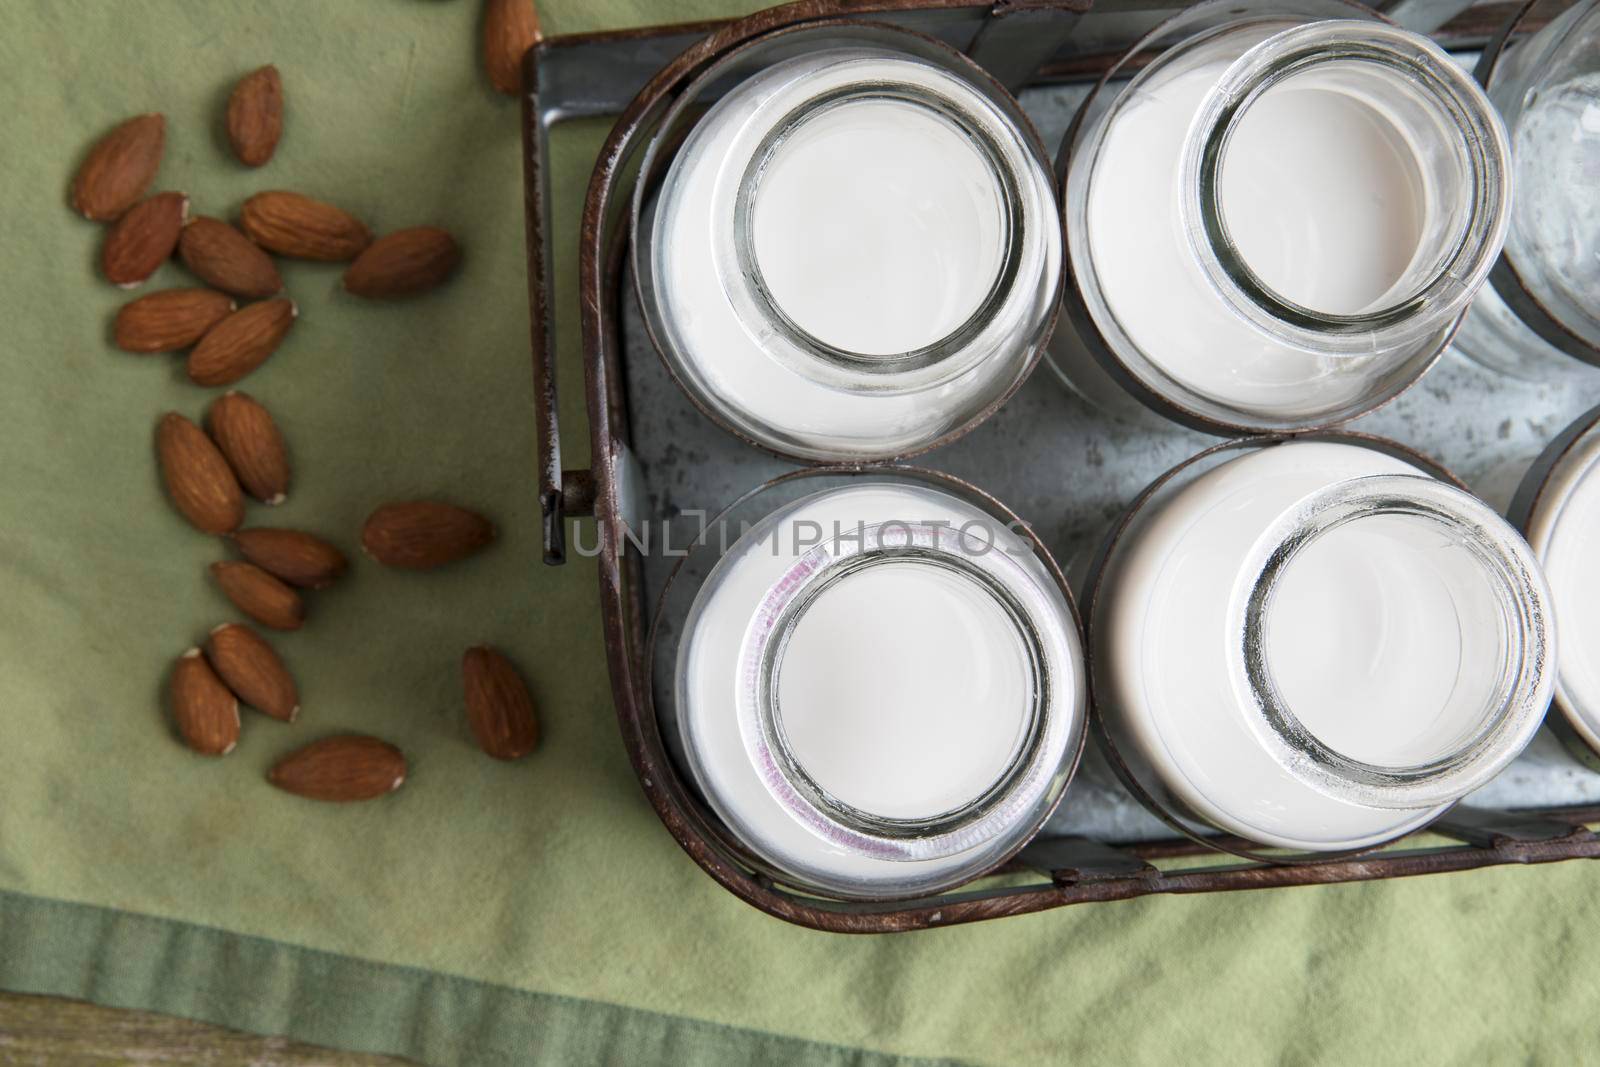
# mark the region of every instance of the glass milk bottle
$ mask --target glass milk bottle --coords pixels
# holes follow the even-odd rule
[[[935,41],[886,27],[833,25],[779,31],[731,54],[703,73],[673,105],[647,153],[635,203],[634,268],[645,325],[674,378],[706,414],[749,442],[807,462],[882,459],[916,453],[961,433],[997,408],[1034,366],[1054,318],[1061,284],[1061,240],[1052,175],[1041,144],[1013,97],[966,58]]]
[[[1554,703],[1561,715],[1551,720],[1572,753],[1595,769],[1600,769],[1600,687],[1600,562],[1594,547],[1600,543],[1600,407],[1584,414],[1555,438],[1527,472],[1509,508],[1508,517],[1523,529],[1549,580],[1554,610],[1561,635]]]
[[[1508,215],[1508,154],[1503,127],[1483,93],[1436,45],[1354,5],[1302,0],[1288,4],[1208,3],[1189,9],[1137,44],[1086,100],[1069,131],[1064,209],[1071,283],[1050,356],[1061,375],[1092,400],[1120,389],[1166,417],[1218,435],[1327,426],[1370,411],[1415,382],[1439,354],[1500,250]],[[1134,59],[1158,54],[1127,81]]]
[[[1373,437],[1330,435],[1274,442],[1260,439],[1214,448],[1164,475],[1138,500],[1113,535],[1089,597],[1088,625],[1095,710],[1109,737],[1108,751],[1134,791],[1155,810],[1191,833],[1224,832],[1267,846],[1321,852],[1367,848],[1421,827],[1504,768],[1522,750],[1540,724],[1553,688],[1555,647],[1546,587],[1532,552],[1513,528],[1481,501],[1437,476],[1421,458]]]
[[[884,899],[938,892],[991,870],[1023,846],[1059,801],[1083,747],[1087,711],[1086,678],[1076,613],[1064,582],[1039,541],[997,503],[945,475],[895,468],[852,474],[814,472],[770,482],[718,519],[684,560],[663,597],[653,639],[654,698],[666,741],[747,862],[786,883],[841,898]]]
[[[1518,378],[1541,381],[1575,368],[1564,356],[1600,365],[1600,200],[1594,193],[1600,170],[1600,0],[1584,0],[1531,36],[1510,39],[1535,6],[1524,6],[1485,53],[1476,72],[1505,121],[1510,135],[1516,192],[1504,252],[1464,322],[1454,345],[1475,362]]]

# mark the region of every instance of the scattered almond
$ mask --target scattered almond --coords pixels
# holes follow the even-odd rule
[[[229,623],[214,628],[207,641],[206,655],[218,675],[241,701],[271,717],[286,722],[293,722],[300,710],[299,696],[294,680],[270,644],[253,630],[243,624]]]
[[[539,40],[541,35],[533,0],[486,0],[483,21],[483,41],[485,66],[491,83],[500,92],[515,96],[521,91],[523,79],[523,59],[527,51]]]
[[[390,298],[411,295],[431,288],[443,282],[458,266],[461,256],[458,245],[449,233],[437,227],[421,226],[395,232],[378,239],[362,252],[345,272],[343,279],[344,288],[355,295],[372,298]]]
[[[104,276],[115,285],[129,289],[143,283],[171,256],[181,235],[189,204],[187,195],[175,192],[163,192],[145,199],[124,214],[110,229],[102,249],[101,263]]]
[[[239,610],[261,624],[276,630],[297,630],[304,624],[305,610],[301,597],[290,586],[251,563],[240,561],[221,561],[212,564],[209,569],[222,591]]]
[[[164,116],[159,113],[150,113],[128,119],[105,135],[90,151],[74,177],[71,198],[74,209],[91,220],[110,221],[117,219],[142,198],[156,176],[164,149]]]
[[[283,96],[281,78],[275,66],[267,65],[248,74],[239,81],[231,93],[226,114],[226,127],[229,140],[236,157],[247,166],[260,167],[271,159],[282,133],[283,117]]]
[[[117,346],[129,352],[144,353],[176,351],[194,344],[209,330],[236,309],[235,301],[225,294],[202,288],[164,290],[149,294],[127,304],[119,311],[114,324],[114,339]]]
[[[208,285],[242,298],[255,299],[271,296],[283,290],[283,282],[270,256],[233,226],[216,218],[200,215],[184,226],[178,245],[179,256],[186,267]]]
[[[273,354],[297,317],[297,306],[285,297],[249,305],[232,313],[206,334],[188,356],[187,372],[191,380],[200,385],[215,386],[230,384],[246,376]]]
[[[432,501],[410,501],[380,506],[367,519],[362,532],[362,547],[369,556],[387,566],[409,569],[431,569],[474,554],[495,539],[496,529],[490,521],[477,513],[448,504]]]
[[[507,658],[492,648],[480,646],[468,650],[461,659],[468,723],[477,741],[486,754],[500,760],[516,760],[536,749],[539,739],[539,730],[533,702],[523,679]]]
[[[239,226],[249,238],[262,247],[277,254],[296,258],[328,262],[352,260],[371,244],[372,234],[358,218],[333,205],[290,191],[268,191],[254,195],[242,205]]]
[[[278,762],[268,774],[269,781],[277,787],[297,796],[329,802],[348,802],[372,799],[395,791],[404,783],[407,770],[405,758],[397,747],[373,737],[358,735],[342,735],[324,739],[295,751]]]
[[[245,559],[287,583],[301,588],[322,589],[331,584],[345,573],[349,563],[343,553],[327,542],[301,531],[277,528],[250,528],[236,531],[231,537]]]
[[[234,749],[240,736],[240,719],[237,700],[212,669],[197,648],[191,648],[179,658],[173,670],[169,685],[171,707],[180,735],[191,749],[205,755],[225,755]]]
[[[266,504],[277,505],[285,499],[291,471],[283,438],[268,410],[252,397],[242,392],[230,391],[212,403],[207,416],[207,428],[246,492]]]
[[[222,454],[208,436],[190,420],[176,413],[167,413],[160,421],[157,432],[157,454],[167,493],[176,507],[193,526],[207,533],[222,534],[236,529],[242,521],[244,513],[243,496],[238,483]]]

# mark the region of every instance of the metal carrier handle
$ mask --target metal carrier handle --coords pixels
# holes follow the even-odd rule
[[[547,222],[549,218],[548,133],[539,113],[539,55],[543,46],[542,34],[524,56],[521,116],[525,198],[524,211],[528,257],[530,340],[534,394],[534,410],[540,502],[543,525],[543,558],[548,565],[565,563],[565,517],[594,514],[594,477],[591,468],[579,468],[568,471],[562,469],[557,387],[555,328],[553,312],[553,267]]]

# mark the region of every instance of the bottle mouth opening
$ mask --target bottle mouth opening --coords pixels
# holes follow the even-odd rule
[[[817,806],[870,831],[894,838],[948,832],[971,822],[1004,789],[1023,762],[1042,713],[1042,651],[1031,635],[1021,606],[999,583],[958,557],[912,546],[886,547],[852,557],[812,583],[787,606],[764,656],[761,708],[766,739],[792,782]],[[810,635],[821,629],[833,630],[832,638],[862,642],[897,693],[871,692],[818,709],[817,686],[791,680],[788,674],[814,675],[824,658],[799,646],[820,643]],[[944,588],[945,596],[918,598],[924,609],[959,608],[970,613],[966,619],[903,619],[898,634],[864,633],[869,624],[840,626],[845,591],[853,589],[858,609],[861,596],[883,595],[897,580]],[[1001,654],[1010,668],[992,689],[1006,689],[999,707],[975,701],[960,709],[962,676],[984,671],[979,663],[963,662],[963,649],[941,645],[947,662],[933,663],[914,646],[928,642],[931,631],[967,622],[990,631],[977,639]],[[862,778],[851,782],[824,750],[839,745],[861,761]],[[943,754],[914,743],[907,733],[941,731]],[[998,744],[986,744],[981,718],[999,728]],[[825,690],[842,689],[837,678]],[[947,687],[946,700],[932,690]],[[875,721],[844,721],[851,715]],[[909,770],[919,783],[906,783]]]
[[[1054,685],[1049,653],[1036,622],[1041,607],[998,531],[973,532],[911,522],[890,522],[863,527],[821,543],[794,562],[765,598],[747,633],[741,673],[741,727],[747,751],[767,787],[791,815],[838,847],[892,859],[916,860],[954,855],[1002,833],[1055,771],[1046,758],[1047,741],[1059,727],[1050,709]],[[941,617],[900,619],[894,611],[892,583],[933,592],[914,598],[921,614]],[[854,664],[839,662],[842,647]],[[885,625],[897,631],[880,640]]]
[[[1519,752],[1541,721],[1553,684],[1552,636],[1547,629],[1548,594],[1530,550],[1493,511],[1461,490],[1418,475],[1384,475],[1353,480],[1310,495],[1260,538],[1234,613],[1242,636],[1236,679],[1249,704],[1251,725],[1291,772],[1325,792],[1377,807],[1419,809],[1453,802],[1497,773]]]
[[[1429,41],[1385,24],[1356,20],[1326,20],[1282,30],[1249,50],[1230,66],[1194,120],[1184,151],[1182,214],[1191,245],[1212,287],[1263,331],[1299,346],[1354,356],[1389,351],[1438,332],[1440,323],[1462,313],[1499,255],[1508,222],[1508,147],[1503,127],[1479,87]],[[1265,117],[1294,95],[1314,92],[1343,110],[1371,156],[1388,169],[1389,189],[1333,188],[1331,178],[1312,174],[1311,181],[1329,184],[1278,191],[1292,205],[1309,197],[1345,205],[1342,211],[1321,213],[1346,237],[1366,231],[1400,252],[1375,292],[1329,296],[1302,283],[1305,275],[1331,253],[1352,264],[1347,241],[1332,249],[1314,239],[1272,250],[1279,262],[1270,264],[1244,222],[1262,210],[1261,197],[1242,197],[1230,166],[1239,151],[1270,149],[1273,134]]]
[[[862,374],[893,375],[933,367],[966,349],[995,318],[1015,285],[1023,258],[1023,196],[1019,179],[993,135],[955,103],[919,84],[861,81],[809,99],[779,119],[760,141],[737,183],[732,236],[737,267],[749,286],[760,328],[778,331],[809,358]],[[871,143],[891,134],[900,150],[893,153]]]

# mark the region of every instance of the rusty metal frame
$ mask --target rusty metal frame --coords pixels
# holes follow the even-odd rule
[[[1145,896],[1360,881],[1600,856],[1600,839],[1585,824],[1600,821],[1600,809],[1505,813],[1458,808],[1430,828],[1461,843],[1442,847],[1403,847],[1375,854],[1290,864],[1240,862],[1213,846],[1245,847],[1249,843],[1172,841],[1122,846],[1077,839],[1038,839],[1001,873],[1034,872],[1027,884],[984,878],[953,892],[911,901],[851,902],[816,898],[785,886],[758,870],[719,826],[674,767],[649,708],[646,624],[639,560],[622,538],[604,534],[623,528],[628,426],[621,379],[619,313],[623,296],[628,174],[675,87],[725,50],[773,28],[828,18],[935,19],[974,29],[966,48],[1030,35],[994,33],[1001,21],[1043,11],[1072,16],[1087,11],[1087,0],[1027,0],[986,4],[958,0],[802,0],[736,21],[544,39],[526,56],[523,131],[531,341],[546,561],[562,562],[564,518],[592,514],[600,527],[599,592],[610,676],[622,739],[646,798],[680,846],[728,891],[765,912],[800,925],[836,932],[890,932],[962,923],[1088,902]],[[601,150],[586,197],[579,247],[580,294],[591,467],[563,471],[557,419],[547,163],[549,125],[566,117],[613,113],[617,99],[557,99],[541,76],[565,55],[599,63],[659,54],[664,49],[683,51],[638,85]],[[1463,13],[1441,31],[1448,40],[1480,43],[1506,15],[1506,4]],[[1033,75],[1037,78],[1098,77],[1116,57],[1070,55],[1048,57]],[[1156,862],[1201,855],[1214,861],[1195,868],[1162,871]],[[1132,0],[1116,10],[1146,10],[1142,0]],[[1025,79],[1018,65],[1001,78]]]

